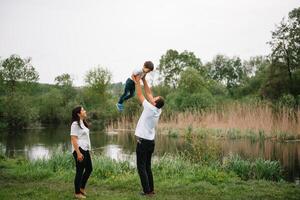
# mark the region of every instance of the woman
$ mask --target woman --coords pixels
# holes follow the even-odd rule
[[[88,179],[92,171],[92,164],[90,155],[89,151],[91,150],[91,145],[90,141],[88,125],[85,120],[87,116],[86,111],[80,106],[73,109],[72,114],[71,136],[72,150],[73,154],[76,164],[76,174],[74,182],[75,188],[75,197],[79,199],[85,199],[86,197],[85,187]]]

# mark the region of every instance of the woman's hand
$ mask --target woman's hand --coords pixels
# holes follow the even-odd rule
[[[77,159],[79,162],[83,161],[84,157],[82,153],[80,151],[77,155]]]

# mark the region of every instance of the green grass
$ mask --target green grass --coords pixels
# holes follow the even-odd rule
[[[154,163],[153,168],[156,194],[153,199],[219,199],[300,199],[300,187],[283,181],[275,182],[263,180],[253,180],[245,181],[240,178],[234,170],[225,170],[221,167],[196,164],[178,156],[165,156]],[[57,154],[48,160],[39,160],[31,162],[23,159],[9,159],[0,155],[0,199],[73,199],[73,181],[75,170],[72,154]],[[117,162],[103,156],[92,155],[93,165],[94,169],[87,185],[88,199],[126,199],[130,200],[141,199],[145,199],[145,197],[140,197],[138,194],[141,189],[139,179],[135,168],[130,165],[129,162]],[[264,166],[260,163],[257,163],[258,166]]]

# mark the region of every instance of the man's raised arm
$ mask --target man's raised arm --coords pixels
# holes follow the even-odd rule
[[[140,83],[140,79],[139,77],[135,77],[135,79],[136,93],[138,98],[141,103],[142,104],[145,99],[145,97],[143,95]]]
[[[146,96],[146,97],[148,100],[149,101],[152,103],[154,103],[154,99],[150,88],[145,78],[145,77],[141,80],[143,80],[144,88]]]

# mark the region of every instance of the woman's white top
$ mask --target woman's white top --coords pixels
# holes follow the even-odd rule
[[[71,126],[71,130],[70,135],[77,136],[78,138],[78,146],[82,148],[83,150],[88,151],[86,150],[91,150],[91,144],[89,134],[89,130],[84,124],[82,120],[80,120],[81,129],[79,126],[77,121],[74,121]],[[75,150],[73,144],[72,145],[72,153]]]

